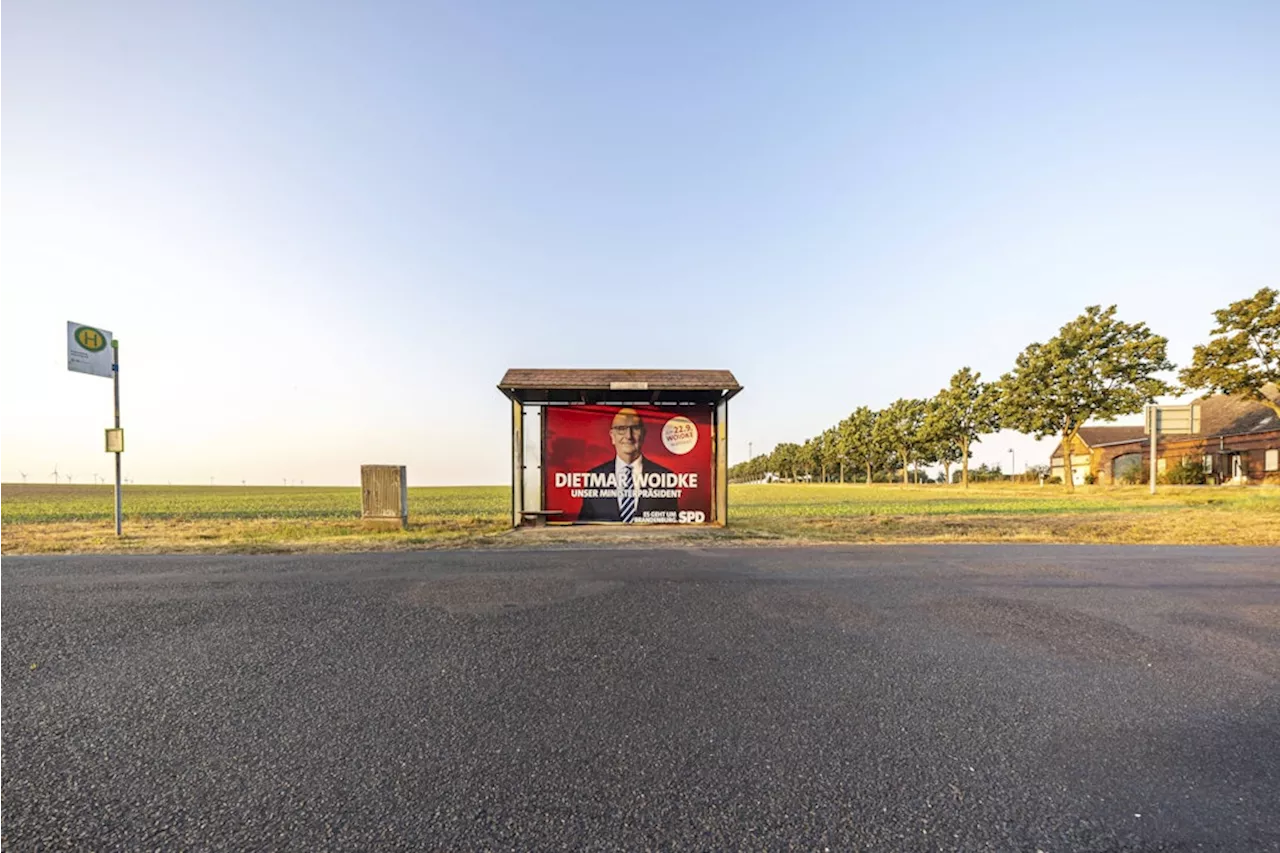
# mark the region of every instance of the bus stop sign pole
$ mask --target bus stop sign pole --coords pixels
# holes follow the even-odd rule
[[[115,472],[114,505],[115,531],[118,538],[122,535],[122,471],[121,458],[123,447],[122,439],[115,453]],[[114,426],[119,436],[120,424],[119,351],[119,341],[113,338],[111,342],[113,361],[112,367],[114,392]]]
[[[124,436],[120,424],[119,370],[119,344],[110,331],[69,321],[67,325],[67,360],[68,370],[113,380],[114,407],[114,427],[105,430],[105,451],[115,454],[115,471],[114,510],[116,535],[121,537],[122,527],[121,460],[120,456],[124,449]]]

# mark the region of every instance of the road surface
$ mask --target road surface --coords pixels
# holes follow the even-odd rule
[[[837,850],[1280,850],[1280,554],[1272,549],[1009,546],[390,553],[372,555],[6,558],[3,562],[3,847],[14,850],[774,849]]]

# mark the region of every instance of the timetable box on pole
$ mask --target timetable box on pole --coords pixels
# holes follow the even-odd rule
[[[107,428],[105,431],[105,451],[111,453],[120,453],[124,452],[124,430],[121,428]]]

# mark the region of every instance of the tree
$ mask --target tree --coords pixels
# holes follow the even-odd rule
[[[875,426],[878,441],[886,448],[891,448],[897,453],[902,472],[902,483],[907,485],[910,463],[915,457],[922,439],[921,432],[925,411],[924,401],[916,399],[901,398],[877,414]]]
[[[1182,371],[1179,378],[1184,385],[1244,397],[1262,402],[1280,416],[1280,401],[1266,394],[1263,389],[1269,384],[1280,384],[1280,291],[1263,287],[1254,296],[1230,304],[1227,308],[1214,311],[1217,326],[1210,332],[1214,337],[1209,343],[1194,347],[1192,364]]]
[[[848,418],[841,422],[839,435],[841,454],[851,463],[865,468],[867,485],[872,483],[873,468],[882,455],[877,440],[875,429],[877,414],[865,405],[855,410]]]
[[[807,439],[801,447],[798,457],[798,465],[811,480],[814,473],[821,465],[821,449],[819,444],[821,437]]]
[[[925,425],[925,433],[932,441],[950,444],[958,449],[962,468],[962,483],[966,489],[969,483],[968,464],[970,445],[982,435],[992,433],[1000,428],[998,387],[993,383],[980,382],[981,374],[966,366],[953,375],[947,388],[942,389],[931,402]]]
[[[985,462],[976,469],[970,472],[970,479],[974,482],[986,482],[1001,481],[1005,478],[1000,465],[988,466]],[[962,472],[955,472],[958,475]]]
[[[946,471],[959,457],[959,452],[954,442],[942,434],[930,429],[929,414],[936,403],[933,399],[922,401],[924,410],[913,460],[915,464],[915,481],[919,483],[932,482],[922,468],[938,464],[943,465]]]
[[[822,474],[823,483],[828,480],[828,467],[834,468],[841,465],[841,458],[838,431],[838,427],[831,427],[824,431],[821,436]]]
[[[731,482],[755,481],[763,478],[765,473],[770,470],[769,465],[769,455],[762,454],[730,467],[728,474]]]
[[[941,409],[942,404],[940,395],[927,401],[925,415],[921,430],[923,444],[922,459],[928,464],[942,464],[944,471],[940,483],[950,483],[950,469],[953,464],[961,459],[961,448],[957,440],[954,426],[950,423]]]
[[[781,476],[789,476],[791,480],[795,478],[796,469],[800,459],[801,447],[794,443],[781,443],[775,447],[770,459],[773,469]]]
[[[1044,344],[1032,343],[1017,358],[1015,370],[1002,378],[1000,412],[1004,425],[1040,437],[1061,435],[1064,461],[1064,480],[1073,492],[1072,449],[1080,426],[1091,418],[1108,419],[1137,412],[1157,395],[1171,393],[1172,387],[1152,374],[1174,368],[1166,357],[1167,339],[1152,333],[1144,323],[1128,324],[1115,319],[1115,305],[1104,310],[1099,306],[1088,306],[1085,313],[1060,328],[1059,333]]]

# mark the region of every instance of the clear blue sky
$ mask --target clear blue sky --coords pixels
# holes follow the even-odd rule
[[[126,474],[139,482],[357,483],[360,462],[407,463],[413,484],[506,482],[509,410],[494,386],[506,367],[728,367],[746,386],[732,413],[732,460],[820,432],[856,407],[933,393],[966,364],[995,379],[1027,343],[1045,339],[1088,304],[1110,304],[1168,337],[1175,362],[1208,337],[1212,310],[1280,279],[1280,3],[554,3],[115,3],[9,0],[3,16],[2,231],[3,480],[46,480],[55,463],[81,483],[111,470],[100,433],[111,417],[110,381],[65,371],[66,320],[109,328],[121,339]],[[1045,461],[1051,445],[1004,434],[979,447],[975,461]]]

